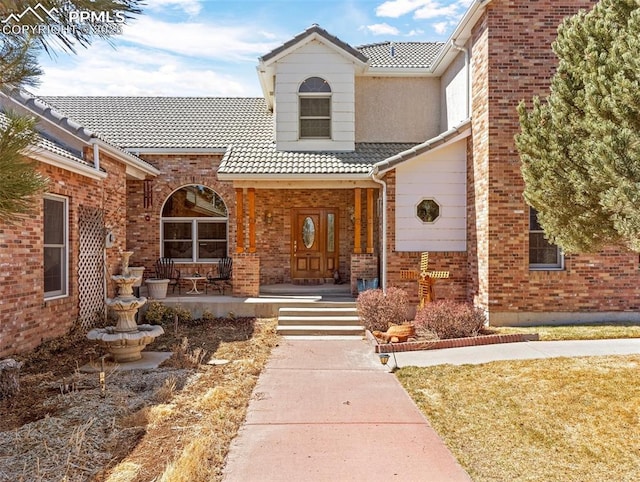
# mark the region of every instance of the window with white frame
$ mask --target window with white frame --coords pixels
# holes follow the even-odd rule
[[[299,137],[302,139],[312,139],[317,138],[322,139],[331,138],[331,89],[327,81],[319,77],[311,77],[303,81],[299,88]]]
[[[46,195],[44,199],[43,215],[44,233],[44,250],[43,254],[44,278],[44,295],[46,299],[66,296],[68,291],[68,201],[65,197]]]
[[[546,239],[544,231],[538,221],[538,217],[537,212],[534,208],[530,207],[529,216],[529,265],[531,270],[556,270],[564,268],[564,258],[561,250],[558,246],[551,243]]]
[[[228,256],[228,214],[226,206],[221,197],[214,191],[202,185],[189,185],[177,190],[168,198],[163,207],[161,222],[161,255],[181,262],[210,262]]]

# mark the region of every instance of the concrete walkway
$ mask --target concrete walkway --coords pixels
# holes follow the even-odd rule
[[[383,367],[367,342],[359,340],[316,339],[310,340],[282,339],[260,377],[250,404],[246,421],[230,450],[224,475],[226,482],[317,481],[470,481],[469,477],[459,465],[387,367]],[[480,364],[498,360],[613,355],[640,354],[640,339],[611,340],[542,342],[530,342],[396,353],[398,366],[428,366],[442,364]],[[391,367],[394,363],[393,355],[389,361]]]
[[[370,345],[362,340],[299,340],[283,339],[275,349],[257,384],[244,425],[231,447],[223,479],[228,482],[315,481],[462,481],[469,482],[470,478],[457,462],[393,375],[380,364]]]
[[[558,357],[569,357],[615,355],[640,354],[640,339],[583,340],[561,341],[544,341],[487,345],[468,347],[396,353],[396,358],[399,366],[429,366],[443,364],[452,364],[456,365],[469,364],[481,364],[501,360],[528,359],[536,359]],[[393,356],[389,362],[393,367]]]

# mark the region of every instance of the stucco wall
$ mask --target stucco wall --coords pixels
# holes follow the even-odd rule
[[[419,143],[436,136],[440,133],[440,80],[436,78],[416,77],[407,78],[399,77],[356,77],[355,108],[356,127],[355,136],[357,142],[412,142]]]

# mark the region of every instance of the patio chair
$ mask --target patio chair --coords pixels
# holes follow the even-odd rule
[[[172,292],[175,293],[176,286],[178,288],[178,292],[180,295],[180,271],[175,268],[173,260],[170,258],[158,258],[155,265],[155,277],[159,279],[169,279],[169,285],[172,286]]]
[[[231,286],[232,265],[233,259],[229,257],[225,257],[220,259],[218,264],[217,271],[215,274],[211,272],[207,274],[207,284],[205,290],[207,294],[209,285],[219,288],[221,294],[224,294],[224,289]]]

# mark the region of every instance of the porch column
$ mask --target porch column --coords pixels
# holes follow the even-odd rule
[[[373,244],[374,236],[374,206],[373,197],[374,193],[372,188],[367,188],[367,243],[366,252],[370,254],[374,253],[374,242]]]
[[[249,221],[249,253],[256,253],[256,229],[255,222],[256,224],[255,201],[255,188],[248,188],[248,199]]]
[[[358,254],[362,253],[361,242],[361,188],[355,188],[354,209],[354,253]]]
[[[237,238],[236,253],[244,253],[244,218],[243,195],[243,188],[235,188],[236,196],[236,236]]]

